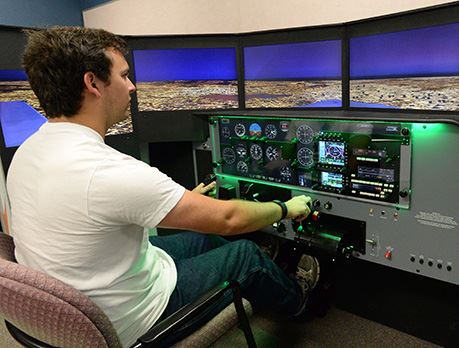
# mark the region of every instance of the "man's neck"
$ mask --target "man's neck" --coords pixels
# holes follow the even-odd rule
[[[96,117],[85,114],[79,113],[69,117],[65,116],[61,116],[49,119],[49,122],[65,122],[79,124],[87,127],[92,129],[101,135],[102,138],[104,139],[106,132],[105,124],[102,124]]]

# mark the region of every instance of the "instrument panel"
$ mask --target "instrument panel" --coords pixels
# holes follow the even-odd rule
[[[446,120],[406,121],[395,114],[386,114],[378,119],[353,119],[339,115],[321,116],[243,115],[212,115],[209,120],[210,127],[212,159],[217,181],[217,197],[221,199],[240,199],[262,201],[277,199],[285,201],[294,196],[305,194],[312,198],[312,214],[300,224],[285,219],[263,229],[262,232],[292,241],[313,253],[322,254],[335,258],[339,255],[350,256],[459,285],[459,232],[459,220],[457,200],[459,196],[457,150],[459,146],[459,126]]]
[[[217,173],[239,176],[259,181],[297,187],[309,191],[325,192],[333,195],[350,197],[359,200],[369,200],[409,208],[410,179],[411,133],[410,124],[378,122],[339,121],[300,119],[229,117],[215,117],[215,144],[218,150],[214,157],[214,161]]]

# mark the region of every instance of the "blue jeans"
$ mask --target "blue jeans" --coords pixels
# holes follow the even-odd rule
[[[288,315],[294,314],[299,309],[302,293],[296,281],[287,276],[271,259],[266,256],[254,242],[242,239],[230,242],[219,236],[188,232],[166,236],[156,236],[150,237],[150,242],[168,253],[174,260],[177,270],[177,285],[171,296],[167,307],[161,319],[173,313],[180,308],[189,303],[214,286],[226,280],[237,280],[240,284],[242,296],[250,301],[254,308],[268,308],[274,311]],[[232,294],[230,290],[224,299],[213,308],[207,316],[207,320],[215,315],[232,301]]]

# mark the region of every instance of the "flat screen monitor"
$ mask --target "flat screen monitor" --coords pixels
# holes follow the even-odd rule
[[[175,48],[173,49],[133,50],[133,57],[134,69],[137,92],[138,111],[210,110],[215,109],[229,109],[238,107],[236,48]]]
[[[327,40],[321,41],[244,47],[245,102],[247,108],[297,108],[320,107],[342,107],[342,88],[341,84],[342,68],[341,40]]]
[[[459,23],[453,23],[444,25],[432,26],[423,28],[350,38],[350,107],[356,107],[455,111],[459,110],[458,96],[459,92]]]
[[[31,89],[24,71],[18,70],[0,70],[0,122],[2,129],[5,147],[17,147],[38,129],[46,120],[44,113],[34,93]]]
[[[14,147],[18,146],[41,126],[42,123],[46,122],[45,113],[29,84],[26,73],[21,70],[0,70],[0,119],[6,147]],[[106,135],[131,134],[133,130],[130,110],[128,110],[126,119],[114,125],[108,129]]]

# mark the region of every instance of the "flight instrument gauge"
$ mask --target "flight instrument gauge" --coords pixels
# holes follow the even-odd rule
[[[247,173],[248,171],[248,165],[243,161],[239,161],[236,168],[238,172],[243,173]]]
[[[301,125],[297,128],[296,135],[300,143],[304,144],[308,144],[312,142],[314,136],[314,132],[310,126],[304,124],[302,125]]]
[[[236,158],[236,154],[234,150],[232,148],[228,147],[226,148],[224,148],[222,154],[223,160],[228,164],[232,164],[235,162]]]
[[[250,136],[259,137],[261,136],[262,132],[261,126],[257,123],[252,123],[249,127],[249,134]]]
[[[225,126],[223,127],[222,128],[222,137],[225,138],[229,138],[231,134],[231,132],[229,128],[230,127]]]
[[[280,175],[283,182],[287,182],[288,183],[292,182],[293,179],[292,172],[291,168],[288,166],[284,166],[286,167],[282,167],[280,171]]]
[[[261,159],[263,155],[263,151],[260,145],[256,144],[252,144],[250,148],[250,153],[251,157],[255,160],[259,160]]]
[[[265,134],[268,139],[275,139],[275,138],[277,134],[277,129],[275,125],[273,124],[267,124],[265,128]]]
[[[234,129],[236,135],[240,137],[244,136],[246,131],[246,130],[245,126],[241,123],[237,123]]]
[[[236,147],[236,152],[238,156],[238,157],[242,158],[246,157],[247,153],[247,149],[243,146],[240,146]]]
[[[314,162],[313,159],[313,152],[311,149],[304,147],[302,148],[300,148],[297,153],[297,157],[298,161],[302,167],[308,168],[312,166]]]
[[[279,159],[280,155],[280,149],[274,146],[268,146],[266,149],[266,157],[267,157],[269,161],[273,161]]]

